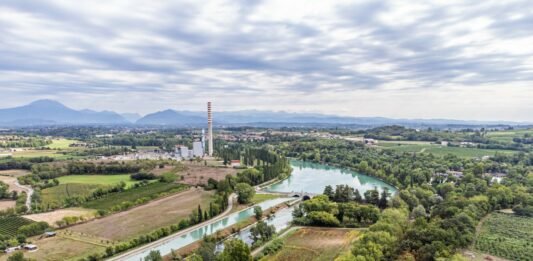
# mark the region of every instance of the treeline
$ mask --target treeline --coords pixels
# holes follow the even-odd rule
[[[0,141],[0,148],[13,148],[30,147],[34,148],[39,147],[44,147],[52,143],[52,141],[48,139],[37,138],[33,138],[32,137],[28,138],[22,138],[11,140],[6,140]]]
[[[51,179],[67,175],[76,175],[99,174],[109,175],[140,172],[142,170],[146,170],[148,171],[156,167],[161,164],[173,163],[171,162],[163,161],[141,160],[134,161],[120,162],[116,161],[108,162],[99,162],[77,161],[70,161],[65,164],[41,164],[35,165],[31,168],[33,175],[38,177],[40,179]]]
[[[0,159],[0,170],[21,169],[31,170],[31,168],[33,164],[38,163],[53,162],[54,158],[46,156],[39,157],[25,158],[19,158],[15,159],[10,156]]]

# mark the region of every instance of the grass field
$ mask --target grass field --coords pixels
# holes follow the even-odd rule
[[[74,183],[83,184],[111,185],[114,185],[119,183],[122,181],[126,183],[127,187],[133,186],[137,181],[131,179],[129,174],[122,175],[71,175],[59,177],[58,180],[61,184],[70,184]]]
[[[33,223],[34,222],[30,220],[22,217],[16,216],[12,216],[10,217],[0,217],[0,234],[2,235],[15,236],[17,233],[18,228],[25,225]]]
[[[284,245],[282,249],[274,255],[264,257],[260,260],[293,261],[291,260],[308,261],[325,261],[334,260],[337,256],[350,248],[350,244],[356,239],[359,234],[359,231],[351,229],[319,228],[302,228],[295,231],[283,238]]]
[[[62,184],[50,188],[42,189],[41,194],[42,204],[48,208],[51,207],[53,208],[62,206],[67,198],[72,197],[85,197],[91,195],[96,189],[105,186],[94,184],[83,184],[74,183],[70,184]]]
[[[192,189],[159,200],[155,200],[147,204],[122,212],[118,213],[83,224],[77,225],[70,228],[73,231],[111,240],[125,240],[143,234],[150,232],[158,228],[167,226],[178,223],[182,219],[187,217],[200,204],[203,209],[207,209],[213,193],[199,189]]]
[[[406,144],[390,142],[385,143],[381,143],[377,146],[383,149],[390,149],[399,152],[412,152],[423,153],[421,152],[431,153],[437,156],[444,156],[448,154],[452,154],[458,156],[458,157],[469,158],[487,156],[492,156],[496,154],[496,153],[509,154],[517,153],[517,151],[507,150],[478,149],[476,148],[450,147],[433,144]]]
[[[117,193],[113,193],[99,199],[87,202],[82,206],[86,208],[106,210],[108,211],[115,206],[120,204],[123,202],[134,202],[139,199],[147,197],[152,197],[160,193],[167,192],[175,192],[184,190],[188,188],[188,186],[180,184],[173,183],[169,183],[155,182],[141,187],[129,189],[123,192]]]
[[[60,234],[56,237],[37,239],[31,241],[39,247],[39,251],[24,251],[24,258],[31,258],[31,260],[47,261],[70,260],[77,260],[81,257],[96,253],[100,253],[105,251],[105,247],[100,245],[88,242],[84,242],[83,240],[75,240],[67,237]],[[8,254],[0,255],[0,261],[5,261],[9,256]]]
[[[280,197],[279,195],[271,194],[255,194],[253,198],[251,200],[251,204],[257,204],[267,200],[274,199]]]
[[[489,132],[487,133],[487,137],[493,140],[494,140],[502,142],[513,142],[513,138],[517,137],[521,138],[527,133],[531,135],[529,136],[533,136],[533,129],[524,129],[520,130],[509,130],[503,131]]]
[[[474,248],[482,252],[505,258],[512,260],[533,260],[533,218],[529,217],[522,217],[510,214],[497,213],[493,213],[485,219],[476,238]]]
[[[14,158],[26,158],[39,157],[43,157],[45,156],[54,158],[60,160],[71,158],[75,158],[72,156],[63,154],[56,150],[26,150],[22,151],[14,152],[13,155]]]
[[[46,146],[52,149],[67,149],[71,148],[69,146],[74,143],[78,141],[75,140],[65,139],[54,139],[51,144],[50,144]]]

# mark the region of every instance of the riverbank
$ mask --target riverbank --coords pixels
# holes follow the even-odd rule
[[[253,216],[249,217],[249,218],[238,223],[218,231],[213,235],[212,235],[219,244],[223,243],[224,241],[228,239],[236,236],[240,233],[249,229],[255,225],[259,221]],[[191,254],[199,248],[202,243],[202,239],[174,251],[175,254],[179,254],[181,256],[187,256]],[[289,207],[291,202],[284,202],[270,208],[262,210],[266,216],[269,213],[274,215],[281,210]],[[172,253],[165,255],[165,260],[171,260]],[[253,207],[248,208],[254,208]]]

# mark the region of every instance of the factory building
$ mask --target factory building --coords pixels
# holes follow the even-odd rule
[[[193,147],[192,152],[193,150],[193,156],[196,157],[203,157],[204,155],[203,145],[201,141],[194,141],[193,143]]]

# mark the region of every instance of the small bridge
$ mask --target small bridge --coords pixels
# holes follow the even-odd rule
[[[268,194],[272,194],[281,195],[289,197],[301,198],[304,200],[310,199],[311,198],[317,195],[321,195],[318,193],[300,192],[294,192],[296,191],[288,192],[273,192],[261,190],[257,192],[259,193]]]

